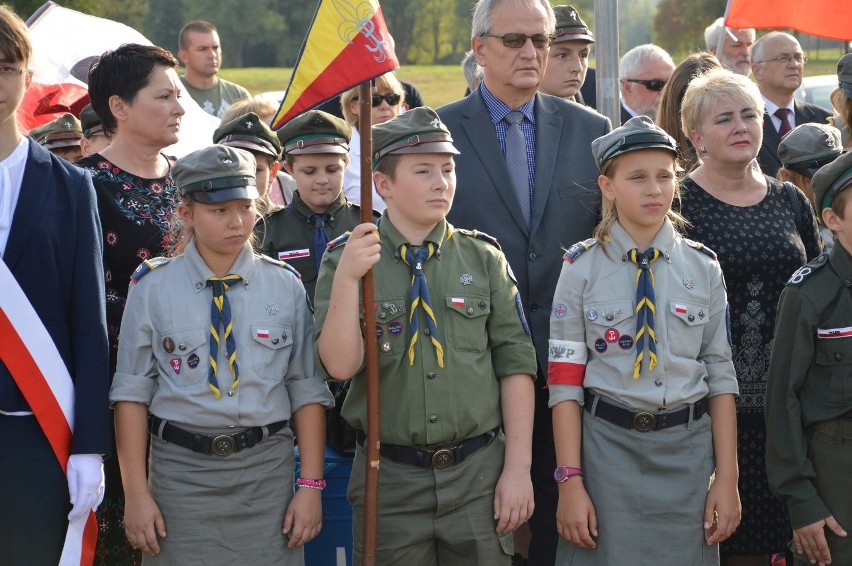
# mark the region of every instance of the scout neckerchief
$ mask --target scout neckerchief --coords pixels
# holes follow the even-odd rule
[[[655,307],[654,276],[650,265],[659,258],[661,254],[660,250],[652,247],[642,253],[636,248],[629,251],[628,256],[633,263],[637,265],[636,284],[636,356],[633,372],[633,379],[638,379],[640,374],[646,334],[648,338],[648,352],[649,356],[648,371],[652,371],[657,363],[655,325]]]
[[[429,291],[423,269],[423,264],[436,253],[436,245],[432,242],[427,242],[422,246],[414,249],[407,244],[400,245],[400,255],[406,264],[410,266],[412,275],[411,292],[411,301],[409,315],[409,323],[412,335],[409,343],[408,354],[410,365],[414,363],[414,349],[418,336],[418,318],[417,307],[421,305],[426,317],[426,321],[432,343],[435,349],[439,368],[443,368],[443,348],[439,340],[435,318]]]
[[[211,318],[210,335],[208,340],[209,346],[209,355],[210,367],[208,375],[209,386],[218,400],[221,395],[217,378],[217,360],[220,343],[219,328],[223,327],[226,348],[226,352],[230,369],[233,376],[233,381],[227,394],[232,397],[239,384],[239,374],[236,359],[236,348],[232,325],[230,301],[225,293],[231,284],[242,281],[242,276],[234,274],[230,274],[224,277],[220,278],[214,276],[209,278],[206,283],[213,291],[213,298],[211,306]]]

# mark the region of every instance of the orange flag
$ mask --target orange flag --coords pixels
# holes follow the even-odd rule
[[[728,0],[725,23],[729,27],[737,29],[748,28],[789,28],[815,36],[839,40],[852,40],[852,0]]]
[[[320,0],[300,54],[296,62],[286,94],[273,121],[272,129],[278,129],[294,117],[355,86],[399,67],[398,60],[391,45],[389,35],[377,0]]]

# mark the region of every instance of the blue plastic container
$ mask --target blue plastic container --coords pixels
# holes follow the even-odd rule
[[[352,509],[347,499],[346,494],[352,467],[353,456],[339,453],[326,446],[325,455],[324,478],[328,484],[322,495],[323,520],[322,529],[318,537],[305,546],[305,566],[352,566]],[[297,448],[296,455],[296,478],[299,474],[300,462]]]

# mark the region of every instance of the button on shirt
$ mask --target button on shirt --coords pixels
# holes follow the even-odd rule
[[[9,156],[0,163],[0,258],[4,255],[10,232],[14,213],[20,193],[24,171],[28,154],[29,142],[28,137],[23,137]]]
[[[524,114],[525,119],[521,122],[520,127],[524,134],[527,152],[527,160],[529,180],[529,186],[534,195],[535,160],[536,152],[535,117],[535,97],[531,99],[518,108],[512,109],[491,93],[483,81],[480,86],[480,91],[496,130],[498,142],[505,158],[506,151],[506,139],[508,128],[508,124],[505,119],[509,112],[516,110]]]
[[[728,339],[726,318],[727,302],[720,264],[705,254],[688,246],[667,220],[650,245],[664,253],[652,266],[656,303],[655,327],[658,363],[650,372],[644,363],[639,379],[633,380],[633,365],[635,360],[636,300],[636,266],[628,260],[628,252],[637,246],[618,223],[614,225],[608,243],[598,243],[575,259],[574,263],[564,262],[554,296],[550,339],[551,349],[570,343],[587,351],[584,386],[595,392],[603,394],[628,407],[648,411],[673,410],[708,396],[739,392]],[[583,402],[583,387],[550,384],[550,406],[568,400]]]
[[[430,293],[439,337],[444,353],[444,368],[438,366],[435,348],[426,335],[427,327],[422,309],[418,307],[420,339],[415,344],[414,364],[410,366],[407,352],[410,339],[409,315],[411,284],[411,270],[398,254],[399,246],[407,242],[393,225],[386,212],[380,222],[381,258],[374,268],[375,301],[366,301],[365,307],[376,309],[377,329],[366,329],[378,335],[382,442],[408,446],[428,446],[456,442],[487,432],[501,424],[500,391],[499,378],[515,374],[534,374],[536,370],[535,352],[530,338],[523,329],[516,305],[517,288],[508,274],[506,258],[497,247],[457,231],[444,221],[440,222],[425,239],[437,245],[440,251],[422,265]],[[316,290],[316,328],[321,330],[327,313],[333,279],[344,245],[325,254]],[[352,426],[364,430],[367,423],[365,377],[362,369],[353,380],[341,414]]]
[[[240,382],[233,396],[222,395],[218,401],[208,387],[208,339],[212,293],[205,283],[213,275],[191,241],[184,254],[156,268],[131,285],[121,329],[117,369],[110,393],[110,402],[133,401],[149,405],[152,413],[164,419],[197,426],[259,426],[290,418],[295,411],[306,404],[319,403],[328,407],[333,405],[331,394],[315,371],[312,347],[313,326],[303,287],[294,274],[255,255],[247,248],[241,252],[230,272],[243,276],[243,282],[231,286],[227,292],[231,306]],[[221,346],[218,357],[219,379],[227,385],[231,381],[225,349]]]

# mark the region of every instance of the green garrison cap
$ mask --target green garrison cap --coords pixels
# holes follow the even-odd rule
[[[577,40],[584,41],[591,43],[595,42],[593,35],[574,7],[569,5],[553,6],[553,8],[556,18],[556,29],[553,41],[554,43]]]
[[[79,146],[79,140],[83,135],[81,125],[79,121],[73,114],[68,113],[53,121],[33,129],[30,133],[30,137],[47,149],[53,149],[67,147]]]
[[[289,121],[277,131],[278,138],[284,147],[284,153],[289,155],[310,154],[347,154],[349,150],[349,145],[352,135],[352,128],[347,122],[328,113],[318,110],[310,110]]]
[[[457,154],[461,153],[453,146],[450,133],[433,109],[424,106],[407,111],[384,123],[372,127],[373,147],[373,166],[385,156],[390,154],[441,153]]]
[[[646,116],[637,116],[628,120],[625,124],[603,136],[594,140],[591,145],[592,152],[600,170],[602,170],[607,161],[621,154],[636,150],[655,148],[667,149],[677,156],[677,145],[674,139],[661,128],[655,125],[653,121]]]
[[[830,208],[838,193],[852,185],[852,152],[847,152],[838,157],[832,162],[819,169],[814,175],[811,181],[818,216],[824,208]]]
[[[819,168],[831,162],[843,152],[840,130],[827,124],[807,123],[798,126],[786,134],[779,144],[778,149],[778,155],[784,168],[790,169],[811,178]]]
[[[94,110],[91,104],[87,104],[80,113],[80,118],[83,136],[88,139],[95,135],[103,135],[102,120]]]
[[[212,142],[232,147],[236,147],[265,154],[277,159],[281,152],[281,144],[278,138],[268,125],[259,118],[257,114],[250,112],[221,125],[215,130]]]
[[[251,153],[242,149],[217,144],[193,152],[179,159],[172,168],[172,175],[179,189],[181,195],[200,203],[211,204],[240,199],[256,199],[259,195],[255,185],[256,161]]]

